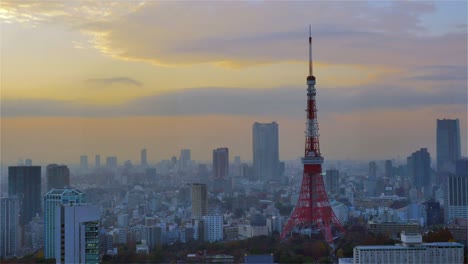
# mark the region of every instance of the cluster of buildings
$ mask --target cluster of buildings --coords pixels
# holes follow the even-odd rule
[[[141,253],[152,252],[158,245],[179,242],[202,241],[209,242],[245,239],[250,237],[280,233],[289,216],[290,210],[297,202],[302,176],[302,165],[300,161],[280,162],[278,154],[278,123],[253,123],[253,163],[242,162],[237,155],[231,162],[228,147],[214,148],[212,164],[193,162],[189,148],[181,150],[180,155],[154,164],[149,163],[146,149],[141,150],[140,163],[134,166],[129,160],[119,164],[115,156],[107,157],[104,165],[99,154],[95,156],[94,166],[89,165],[87,156],[81,156],[79,165],[71,171],[67,165],[50,164],[45,167],[33,166],[30,160],[24,165],[8,167],[8,197],[1,197],[0,238],[0,257],[7,258],[43,250],[45,258],[55,258],[59,263],[80,262],[97,262],[101,254],[115,254],[117,244],[136,244],[136,250]],[[409,234],[430,230],[431,226],[447,226],[457,241],[466,245],[468,210],[468,186],[467,159],[460,156],[458,120],[437,120],[437,169],[432,169],[429,152],[424,147],[409,155],[405,162],[377,161],[362,164],[357,162],[326,162],[323,176],[331,207],[342,224],[362,218],[366,223],[366,230],[373,233],[381,233],[394,238],[403,231]],[[425,254],[432,254],[425,242],[418,246],[426,248]],[[45,169],[46,183],[42,184],[41,169]]]

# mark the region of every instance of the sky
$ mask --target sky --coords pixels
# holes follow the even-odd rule
[[[78,163],[80,155],[118,156],[120,161],[131,160],[138,164],[140,149],[146,148],[151,162],[179,155],[181,149],[190,148],[194,160],[210,161],[214,148],[229,147],[231,158],[238,155],[244,160],[252,160],[252,123],[277,121],[279,125],[280,158],[284,160],[295,159],[302,155],[304,147],[306,80],[308,72],[308,28],[311,24],[313,40],[314,74],[317,79],[317,102],[321,152],[325,159],[404,159],[414,151],[427,147],[433,159],[436,153],[436,119],[459,118],[463,156],[467,153],[467,57],[467,1],[306,1],[228,1],[224,2],[194,1],[0,1],[1,163],[14,164],[20,159],[30,158],[37,163]]]

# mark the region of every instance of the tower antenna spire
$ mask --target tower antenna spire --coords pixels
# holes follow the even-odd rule
[[[313,76],[313,72],[312,59],[312,44],[311,29],[311,25],[309,25],[309,76]]]

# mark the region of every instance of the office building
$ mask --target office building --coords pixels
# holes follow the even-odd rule
[[[376,179],[377,175],[377,165],[375,161],[371,161],[370,163],[369,161],[369,169],[368,178],[371,179]]]
[[[101,166],[101,159],[100,155],[96,155],[95,158],[95,168],[100,168]]]
[[[192,218],[197,219],[202,219],[203,216],[207,215],[208,211],[208,205],[207,188],[206,184],[203,184],[196,183],[192,184],[191,198],[192,204]]]
[[[335,169],[329,169],[331,170],[327,170],[325,176],[324,175],[325,181],[325,185],[327,192],[331,193],[332,194],[337,194],[339,190],[339,171]]]
[[[373,233],[376,234],[380,233],[385,235],[389,237],[395,236],[399,233],[403,231],[407,232],[408,233],[418,233],[420,230],[420,226],[419,222],[413,221],[411,222],[404,223],[396,222],[382,222],[378,223],[374,222],[368,222],[368,231]]]
[[[26,159],[25,162],[25,166],[32,166],[32,160],[30,159]]]
[[[191,161],[191,150],[189,149],[183,149],[180,151],[179,164],[179,169],[184,170],[186,170],[188,167]]]
[[[461,218],[468,219],[468,178],[467,165],[468,159],[461,159],[456,162],[456,174],[450,174],[446,177],[444,197],[444,206],[445,222],[450,223],[456,218]]]
[[[445,242],[423,243],[421,234],[403,232],[401,235],[401,244],[394,245],[374,246],[355,246],[353,251],[354,264],[372,264],[376,263],[399,264],[409,263],[422,264],[437,264],[441,263],[462,264],[463,262],[463,245],[455,242]]]
[[[257,122],[253,124],[253,171],[254,175],[257,179],[266,180],[277,180],[278,173],[279,155],[279,149],[278,126],[277,122],[267,123],[257,123]]]
[[[55,255],[56,263],[60,264],[65,263],[99,263],[99,239],[98,232],[100,216],[98,205],[82,204],[76,204],[68,203],[56,207],[55,218],[56,227],[55,232]]]
[[[0,201],[0,258],[6,259],[17,256],[17,251],[19,248],[19,217],[18,219],[19,211],[19,200],[15,197],[10,197],[8,198],[1,198]]]
[[[54,188],[55,189],[62,189],[70,185],[70,172],[67,166],[65,165],[50,164],[46,166],[47,189],[47,191],[48,191]]]
[[[118,165],[117,158],[118,157],[112,156],[106,158],[106,167],[109,169],[113,169],[117,168]]]
[[[213,151],[213,178],[216,180],[226,179],[228,177],[229,173],[229,149],[227,148],[219,148],[214,150]]]
[[[89,167],[88,160],[88,156],[86,155],[81,155],[80,158],[80,168],[83,169],[88,169]]]
[[[141,166],[145,167],[148,166],[147,159],[147,151],[146,149],[142,149],[140,155],[141,153],[140,157],[141,155],[140,160],[141,158]]]
[[[393,167],[392,160],[386,160],[385,163],[385,177],[390,178],[394,177],[393,176]]]
[[[458,119],[450,120],[452,119],[437,119],[437,136],[436,134],[437,142],[437,171],[452,171],[455,166],[455,162],[461,157],[460,132],[459,123]]]
[[[85,194],[81,191],[77,189],[69,188],[64,188],[62,189],[52,189],[48,191],[44,197],[44,254],[45,258],[55,258],[55,232],[57,226],[55,220],[56,207],[61,205],[70,203],[79,204],[85,202]]]
[[[221,215],[205,215],[204,217],[203,215],[204,233],[204,237],[205,241],[212,242],[219,241],[223,240],[223,216]]]
[[[10,166],[8,169],[8,189],[9,197],[17,196],[20,202],[20,212],[19,210],[20,218],[19,220],[21,227],[31,221],[33,217],[41,213],[41,166]]]
[[[420,150],[413,153],[407,159],[407,168],[410,178],[412,181],[412,187],[417,189],[419,191],[423,190],[424,192],[425,198],[430,198],[432,194],[431,191],[432,184],[431,181],[431,166],[430,168],[431,160],[430,155],[426,148],[421,148]]]

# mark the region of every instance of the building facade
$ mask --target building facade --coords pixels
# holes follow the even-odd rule
[[[437,141],[436,143],[437,147],[437,171],[453,171],[454,166],[456,161],[461,158],[460,134],[459,123],[458,119],[450,120],[452,119],[437,119],[437,131],[436,135]]]
[[[214,180],[226,179],[228,177],[229,173],[229,149],[227,148],[218,148],[214,150],[213,151],[213,176]]]
[[[55,218],[56,227],[55,232],[55,255],[56,263],[62,264],[63,263],[99,263],[99,238],[98,233],[100,214],[98,206],[86,204],[73,204],[69,203],[56,207]]]
[[[19,248],[19,217],[18,219],[19,211],[19,200],[16,198],[7,197],[9,198],[1,198],[0,201],[0,258],[8,258],[15,257]]]
[[[458,243],[446,242],[422,243],[422,238],[421,234],[409,233],[411,234],[402,233],[401,238],[402,244],[391,246],[356,246],[353,251],[354,264],[372,264],[376,263],[399,264],[409,263],[422,264],[440,263],[463,264],[463,245]]]
[[[412,181],[412,187],[416,188],[419,191],[424,191],[425,198],[431,198],[431,160],[430,155],[426,148],[421,148],[420,150],[413,153],[407,159],[407,168],[410,178]]]
[[[253,171],[254,175],[257,179],[266,180],[277,180],[278,175],[279,163],[279,149],[278,126],[277,122],[267,123],[257,123],[257,122],[253,124]]]
[[[62,189],[70,185],[70,173],[69,168],[65,165],[50,164],[46,166],[47,189],[47,191],[48,191],[54,188],[55,189]]]
[[[44,255],[46,259],[51,258],[55,258],[55,234],[57,226],[55,220],[56,207],[65,204],[72,203],[79,204],[85,202],[85,197],[83,192],[77,189],[68,188],[64,189],[50,189],[44,197]]]
[[[34,216],[41,213],[41,166],[10,166],[8,169],[8,189],[9,197],[15,196],[19,199],[20,205],[20,209],[19,213],[20,217],[19,221],[21,226],[26,224],[31,221]]]
[[[446,179],[444,197],[444,206],[445,222],[449,223],[456,218],[461,218],[468,219],[468,175],[459,175],[449,174]]]
[[[204,232],[204,240],[210,242],[220,241],[223,240],[223,216],[221,215],[205,215],[207,216],[203,216]]]
[[[197,219],[202,219],[203,216],[207,215],[208,211],[208,205],[207,188],[206,184],[195,183],[193,184],[192,185],[191,195],[192,207],[192,218]]]

